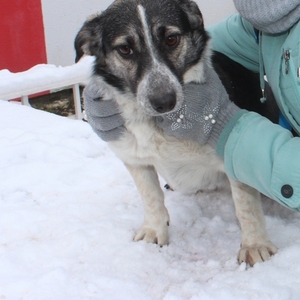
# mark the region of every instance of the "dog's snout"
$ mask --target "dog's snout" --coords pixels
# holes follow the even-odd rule
[[[163,94],[158,97],[159,96],[154,96],[150,98],[150,102],[154,110],[158,112],[159,113],[164,113],[172,111],[175,108],[176,104],[176,94],[173,92],[168,92],[170,93]]]

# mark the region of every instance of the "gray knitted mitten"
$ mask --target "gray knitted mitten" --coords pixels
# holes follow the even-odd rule
[[[84,101],[84,105],[87,117],[89,123],[93,129],[101,139],[107,142],[114,141],[120,138],[126,130],[124,126],[123,126],[125,121],[121,115],[118,105],[112,100],[102,100],[102,92],[99,87],[96,83],[93,82],[88,84],[85,88],[83,93]]]
[[[256,28],[264,32],[269,33],[280,33],[285,31],[289,29],[296,23],[300,20],[300,0],[234,0],[235,5],[237,9],[241,16],[247,20]]]
[[[183,106],[176,112],[164,115],[156,118],[157,125],[163,129],[168,135],[172,135],[178,138],[193,140],[202,145],[208,143],[215,149],[218,141],[218,140],[224,128],[228,122],[240,109],[233,103],[229,99],[229,97],[218,76],[212,68],[207,67],[205,71],[206,78],[206,82],[202,84],[189,83],[184,86],[184,94],[185,98]]]

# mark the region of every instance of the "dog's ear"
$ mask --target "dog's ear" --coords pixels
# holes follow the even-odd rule
[[[75,39],[74,45],[76,53],[76,57],[75,62],[78,62],[83,55],[97,56],[98,61],[103,54],[102,36],[101,15],[97,15],[89,18],[84,24],[78,33]]]
[[[181,7],[184,12],[185,12],[190,24],[191,28],[194,30],[204,29],[204,24],[202,15],[198,6],[194,1],[186,0],[181,0]]]

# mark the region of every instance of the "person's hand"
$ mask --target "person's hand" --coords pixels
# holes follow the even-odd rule
[[[114,141],[118,140],[123,134],[126,130],[124,126],[124,120],[120,112],[119,107],[113,99],[109,100],[103,100],[103,92],[97,82],[90,82],[85,88],[83,92],[85,112],[86,112],[87,120],[93,129],[101,139],[107,142]]]
[[[165,133],[182,139],[188,139],[196,141],[201,145],[208,143],[215,149],[221,133],[228,122],[240,109],[235,104],[229,100],[229,97],[216,72],[210,67],[206,67],[205,72],[205,83],[200,84],[196,83],[191,83],[184,85],[184,102],[182,107],[178,111],[161,116],[156,118],[156,122],[159,127],[163,129]]]

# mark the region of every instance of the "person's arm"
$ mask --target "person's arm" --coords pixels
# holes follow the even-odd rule
[[[229,122],[221,134],[216,149],[218,154],[224,158],[226,173],[232,178],[255,188],[262,193],[289,208],[295,210],[300,211],[300,157],[299,153],[300,145],[300,138],[293,138],[290,132],[264,118],[256,113],[249,112],[242,115],[239,121]]]
[[[257,34],[253,26],[247,21],[237,14],[234,14],[214,25],[208,27],[207,31],[211,38],[211,45],[213,50],[220,52],[224,54],[228,57],[242,65],[246,68],[254,72],[259,73],[259,47],[257,38]]]

